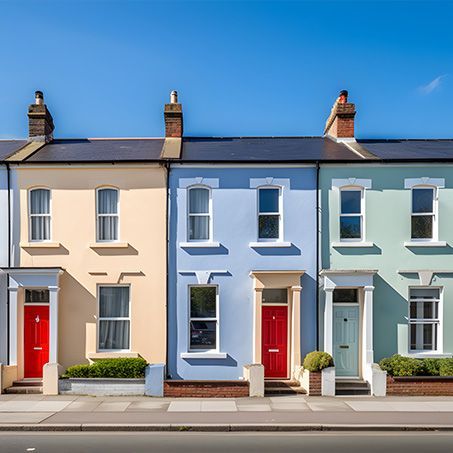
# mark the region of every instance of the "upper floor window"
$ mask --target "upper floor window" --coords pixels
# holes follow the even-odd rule
[[[211,238],[211,228],[210,189],[203,187],[193,187],[188,190],[188,240],[193,241],[209,241]]]
[[[30,240],[33,241],[49,241],[51,237],[51,224],[50,201],[50,190],[41,188],[39,189],[34,189],[29,191],[29,218]]]
[[[363,211],[363,190],[360,188],[353,188],[342,188],[340,192],[340,240],[347,241],[360,241],[364,240],[363,227],[364,214]]]
[[[97,241],[102,241],[106,242],[113,241],[117,241],[119,236],[119,213],[118,206],[119,190],[112,188],[102,188],[97,190]]]
[[[432,187],[414,187],[412,190],[412,204],[411,227],[411,238],[415,240],[431,240],[436,239],[437,234],[436,195],[436,188]]]
[[[265,241],[275,241],[281,239],[281,196],[279,188],[267,187],[258,189],[259,200],[258,201],[258,239]]]
[[[421,351],[433,351],[435,352],[439,350],[440,330],[440,288],[410,288],[409,329],[409,345],[412,352]]]

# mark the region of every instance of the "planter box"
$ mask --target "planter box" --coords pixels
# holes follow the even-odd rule
[[[387,395],[418,396],[453,396],[453,376],[442,377],[438,376],[421,376],[397,377],[387,376]]]
[[[314,396],[321,396],[322,392],[322,372],[311,372],[307,370],[303,370],[301,377],[300,382],[301,387],[306,391],[307,395]]]
[[[59,379],[59,393],[62,394],[86,395],[93,396],[126,396],[145,395],[145,379],[97,378],[71,378],[67,379]]]

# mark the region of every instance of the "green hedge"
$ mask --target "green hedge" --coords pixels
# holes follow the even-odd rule
[[[449,358],[442,358],[436,359],[432,358],[420,359],[405,357],[397,354],[387,358],[382,359],[379,363],[381,369],[385,370],[389,375],[398,377],[401,376],[453,376],[453,359]]]
[[[113,359],[106,359],[98,360],[92,364],[75,365],[68,368],[64,376],[68,378],[143,378],[145,374],[145,369],[148,363],[142,358],[115,358]]]
[[[307,354],[304,360],[303,364],[303,368],[309,371],[313,372],[320,371],[325,368],[330,367],[334,365],[333,359],[331,355],[325,352],[318,351],[314,351]]]

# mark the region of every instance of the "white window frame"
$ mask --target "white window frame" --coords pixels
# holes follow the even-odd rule
[[[366,241],[365,234],[365,219],[366,221],[365,212],[366,212],[365,205],[365,187],[356,185],[349,185],[347,186],[343,186],[339,188],[339,231],[338,229],[340,242],[358,243],[362,243]],[[341,238],[341,217],[355,217],[359,216],[361,221],[361,227],[360,238]],[[342,213],[342,206],[341,199],[342,193],[347,191],[355,191],[361,193],[360,208],[360,213]]]
[[[411,187],[411,205],[410,228],[410,242],[438,242],[438,187],[433,185],[423,185],[415,185]],[[413,196],[414,190],[418,189],[429,189],[433,190],[433,212],[429,213],[413,213]],[[433,216],[432,233],[432,238],[412,238],[412,216]]]
[[[118,187],[112,186],[102,186],[97,188],[96,189],[95,194],[96,198],[95,202],[96,210],[96,243],[115,243],[120,241],[120,191]],[[104,189],[115,190],[117,193],[117,214],[99,214],[99,204],[98,195],[99,191],[106,190]],[[99,238],[99,217],[117,217],[117,230],[118,232],[116,240],[107,240]]]
[[[408,288],[408,355],[421,356],[425,355],[428,356],[438,354],[443,354],[443,287],[435,286],[413,286]],[[410,314],[410,304],[419,300],[419,299],[411,299],[411,291],[420,289],[433,289],[439,291],[439,298],[431,301],[438,303],[438,315],[436,319],[432,319],[416,318],[413,323]],[[425,350],[411,349],[411,324],[437,324],[437,337],[436,339],[437,349],[429,350]],[[420,302],[429,302],[429,299],[420,299]]]
[[[192,284],[188,286],[188,347],[187,349],[189,353],[220,353],[220,330],[219,295],[219,286],[214,284]],[[216,290],[216,317],[196,318],[191,318],[191,289],[195,287],[214,287]],[[200,321],[216,321],[216,348],[212,349],[193,349],[191,346],[191,323],[193,320]]]
[[[96,348],[97,352],[110,352],[114,353],[131,352],[132,331],[131,312],[132,308],[131,293],[131,285],[127,284],[97,284],[97,321],[96,325],[97,329],[96,342],[97,340]],[[103,287],[129,287],[129,317],[100,317],[100,289]],[[129,349],[102,349],[99,347],[100,343],[100,321],[129,321]]]
[[[213,220],[212,209],[212,191],[211,187],[200,184],[195,185],[188,186],[186,191],[187,201],[187,213],[186,220],[187,224],[186,229],[187,242],[200,243],[209,243],[213,241]],[[208,213],[190,213],[190,191],[193,189],[204,189],[208,191]],[[208,231],[208,239],[190,239],[190,217],[208,217],[209,226]]]
[[[257,214],[256,218],[257,234],[257,238],[258,242],[282,242],[283,240],[283,187],[274,185],[263,185],[257,187]],[[261,215],[279,215],[279,238],[260,238],[259,224],[259,220]],[[278,212],[260,212],[260,190],[268,190],[270,189],[277,189],[279,198],[278,201]]]
[[[52,191],[47,187],[43,187],[39,186],[35,187],[29,188],[28,193],[28,215],[29,237],[29,242],[51,242],[52,238]],[[49,214],[32,214],[31,203],[31,192],[35,190],[44,190],[48,191],[49,195]],[[31,221],[32,217],[49,217],[49,239],[32,239],[32,223]]]

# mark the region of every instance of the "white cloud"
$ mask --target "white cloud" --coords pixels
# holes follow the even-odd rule
[[[442,80],[447,76],[445,75],[441,75],[431,80],[428,84],[420,86],[418,89],[419,92],[424,95],[428,95],[430,94],[441,86]]]

